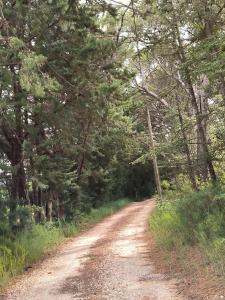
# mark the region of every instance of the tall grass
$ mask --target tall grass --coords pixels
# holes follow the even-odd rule
[[[9,278],[14,276],[25,269],[33,263],[40,259],[43,254],[53,246],[59,244],[64,239],[64,235],[62,229],[58,227],[51,226],[51,229],[46,225],[35,225],[30,229],[28,229],[20,233],[15,237],[14,236],[1,238],[0,243],[0,287],[4,286],[8,282]]]
[[[158,205],[149,221],[150,227],[158,244],[168,250],[175,249],[179,251],[192,246],[198,246],[205,257],[205,262],[213,265],[220,274],[225,274],[225,187],[217,185],[209,187],[197,193],[179,194],[175,192],[167,194],[166,200]]]
[[[65,238],[74,236],[83,230],[103,219],[103,218],[112,214],[129,203],[129,199],[121,199],[116,201],[107,203],[97,209],[93,209],[87,214],[79,214],[75,220],[69,223],[65,222],[47,223],[40,225],[34,225],[30,228],[24,230],[16,235],[12,234],[5,236],[0,236],[0,288],[4,287],[10,278],[23,271],[46,254],[51,248],[61,243]]]

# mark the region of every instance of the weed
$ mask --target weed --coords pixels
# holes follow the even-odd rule
[[[166,195],[166,201],[159,203],[149,221],[151,231],[152,231],[158,244],[168,250],[176,249],[181,252],[183,247],[184,248],[190,247],[195,245],[199,247],[206,258],[207,263],[213,264],[219,273],[224,273],[225,269],[225,259],[224,255],[225,251],[225,198],[224,187],[218,185],[205,188],[204,190],[194,193],[180,193],[169,191]]]
[[[0,288],[5,286],[9,279],[22,271],[41,258],[48,250],[62,242],[65,238],[77,235],[82,229],[87,228],[109,215],[115,212],[129,203],[129,199],[123,199],[112,202],[105,203],[104,205],[96,209],[92,209],[88,214],[81,213],[77,213],[77,216],[75,220],[68,223],[62,220],[52,223],[39,224],[37,225],[29,223],[28,227],[15,235],[13,232],[9,232],[8,228],[3,230],[4,236],[0,234]],[[6,238],[6,232],[8,233]]]

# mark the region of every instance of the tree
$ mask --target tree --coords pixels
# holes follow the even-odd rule
[[[117,20],[119,16],[114,8],[109,4],[92,2],[82,3],[78,1],[62,0],[56,2],[50,1],[23,1],[18,0],[11,2],[2,0],[0,9],[1,19],[0,54],[1,59],[0,72],[1,76],[0,141],[1,160],[7,170],[7,183],[11,177],[9,186],[10,208],[12,213],[18,205],[36,205],[46,208],[47,217],[51,221],[53,217],[60,217],[65,214],[70,215],[73,210],[96,205],[97,199],[104,199],[112,187],[116,187],[115,178],[120,167],[119,156],[125,170],[136,157],[135,153],[141,146],[137,143],[137,150],[131,149],[125,142],[130,145],[135,133],[135,119],[128,110],[123,109],[123,103],[129,103],[131,97],[130,82],[132,76],[123,64],[124,45],[118,43]],[[118,180],[118,191],[123,194],[123,189]],[[131,105],[130,110],[135,112],[136,108]],[[119,128],[117,122],[123,127]],[[120,149],[123,148],[123,156]]]

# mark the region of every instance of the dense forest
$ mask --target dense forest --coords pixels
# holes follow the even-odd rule
[[[103,204],[124,197],[139,200],[153,195],[156,189],[161,199],[163,191],[193,192],[197,200],[182,200],[182,213],[194,205],[200,221],[206,219],[205,209],[215,211],[221,216],[220,220],[225,229],[223,194],[225,142],[225,3],[220,0],[179,0],[109,1],[95,0],[85,1],[63,0],[0,0],[0,7],[0,217],[0,232],[2,236],[23,230],[32,223],[57,222],[61,220],[71,222],[79,215]],[[172,210],[163,206],[155,218],[163,218],[163,210]],[[206,187],[211,191],[201,194]]]
[[[121,40],[116,23],[119,18],[116,9],[105,3],[88,3],[84,4],[74,1],[3,1],[1,8],[1,111],[0,137],[1,159],[1,206],[10,210],[10,215],[14,215],[22,211],[20,206],[32,205],[36,211],[46,211],[48,221],[56,217],[70,217],[76,209],[87,209],[106,200],[122,196],[141,197],[151,193],[151,164],[131,164],[149,148],[146,137],[144,116],[138,116],[137,110],[142,111],[144,106],[141,97],[134,92],[130,82],[134,75],[123,65],[124,57],[128,51]]]

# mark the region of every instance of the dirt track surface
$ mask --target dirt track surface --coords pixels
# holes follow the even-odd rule
[[[3,299],[12,300],[68,300],[72,299],[79,300],[145,300],[181,300],[182,298],[177,296],[176,287],[176,282],[160,274],[155,274],[153,266],[149,258],[147,227],[147,222],[149,214],[154,206],[154,202],[150,200],[132,204],[104,220],[88,231],[82,234],[60,248],[56,255],[50,258],[45,260],[31,271],[21,277],[9,291]]]

